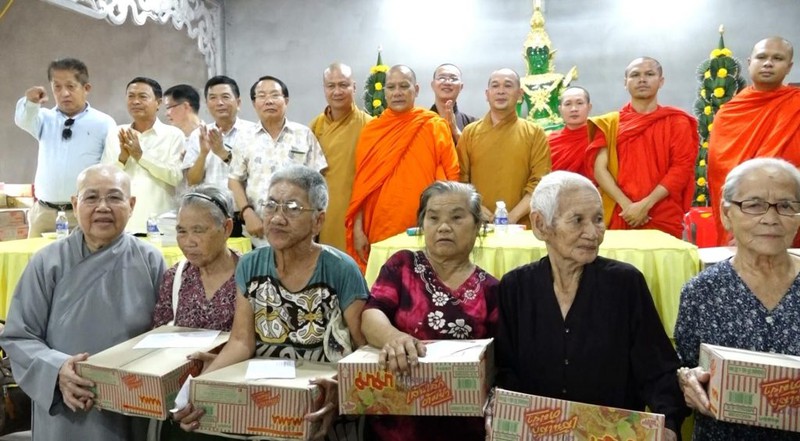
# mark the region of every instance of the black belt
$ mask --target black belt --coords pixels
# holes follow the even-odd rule
[[[67,203],[59,204],[47,202],[42,200],[38,200],[38,203],[43,206],[50,208],[57,211],[69,211],[73,209],[72,205],[71,203]]]

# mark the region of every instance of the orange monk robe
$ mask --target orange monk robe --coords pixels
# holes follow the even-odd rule
[[[682,110],[674,107],[660,106],[653,112],[645,114],[637,113],[629,103],[617,113],[590,118],[590,129],[593,139],[587,152],[587,164],[594,164],[599,149],[608,147],[610,170],[622,192],[633,202],[640,201],[651,193],[656,186],[660,185],[667,189],[669,195],[651,207],[649,213],[650,220],[638,229],[657,229],[680,238],[682,233],[682,218],[691,206],[694,189],[694,164],[697,154],[699,138],[696,119]],[[620,215],[621,207],[615,203],[612,208],[604,204],[604,213],[609,229],[631,229]],[[615,125],[614,119],[618,119],[617,133],[607,133],[603,130]],[[612,167],[615,160],[617,165],[616,176]],[[593,167],[590,178],[594,178]]]
[[[388,108],[379,118],[371,120],[363,129],[356,148],[356,172],[351,199],[346,216],[347,251],[359,264],[363,272],[367,265],[358,258],[353,242],[353,226],[357,213],[363,212],[363,228],[370,244],[386,239],[416,225],[416,214],[421,193],[429,185],[437,180],[457,180],[459,173],[457,156],[449,127],[446,121],[433,112],[419,107],[405,112],[397,113]]]
[[[491,116],[488,112],[485,117],[467,126],[462,133],[457,148],[459,159],[461,181],[473,184],[482,197],[484,206],[494,211],[497,201],[504,201],[510,212],[525,195],[532,193],[538,183],[551,169],[550,151],[545,133],[541,127],[529,121],[519,118],[514,112],[494,126]],[[518,221],[526,225],[530,225],[530,219],[526,216]]]
[[[336,121],[332,119],[330,107],[312,121],[310,127],[320,144],[327,160],[328,166],[324,174],[328,186],[329,200],[326,216],[320,235],[320,242],[333,246],[343,251],[346,251],[345,216],[349,203],[355,175],[355,150],[361,130],[373,117],[358,109],[353,103],[350,113]]]
[[[715,116],[709,142],[708,161],[708,179],[709,191],[717,227],[719,245],[728,245],[728,234],[722,225],[719,214],[722,186],[728,173],[736,166],[747,160],[758,157],[772,157],[785,159],[800,168],[800,89],[786,86],[770,92],[758,91],[749,86],[720,108]]]
[[[589,145],[589,138],[587,126],[585,125],[575,130],[565,127],[561,130],[552,132],[548,135],[548,141],[550,148],[552,164],[552,171],[561,170],[573,172],[586,176],[587,174],[585,158],[586,158],[586,151]]]

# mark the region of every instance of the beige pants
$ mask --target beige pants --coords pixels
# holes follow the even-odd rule
[[[55,232],[55,222],[57,215],[57,210],[44,206],[36,202],[30,210],[28,215],[29,229],[28,238],[35,238],[40,237],[43,232]],[[70,232],[77,226],[77,220],[74,215],[73,210],[65,210],[69,224]]]

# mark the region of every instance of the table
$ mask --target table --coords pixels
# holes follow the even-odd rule
[[[26,239],[0,242],[0,312],[5,319],[9,308],[13,291],[25,268],[33,255],[42,248],[54,241],[53,239],[39,238]],[[156,246],[163,254],[168,267],[173,265],[183,258],[183,254],[178,246]],[[230,238],[227,245],[232,249],[244,253],[252,249],[249,238]]]
[[[656,230],[611,230],[606,232],[599,253],[602,256],[630,263],[643,273],[668,336],[672,339],[678,311],[681,286],[700,271],[700,263],[697,246]],[[544,242],[538,241],[530,231],[508,232],[504,235],[491,233],[487,236],[478,238],[472,254],[473,262],[499,279],[509,270],[542,258],[547,254]],[[367,282],[371,286],[377,277],[381,266],[394,253],[403,249],[420,250],[424,245],[424,238],[420,236],[409,236],[403,233],[372,245],[366,273]]]

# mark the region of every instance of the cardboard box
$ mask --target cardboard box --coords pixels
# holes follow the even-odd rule
[[[210,433],[220,432],[264,436],[277,440],[307,440],[318,428],[318,424],[312,424],[304,419],[305,415],[319,409],[322,404],[322,392],[318,386],[309,384],[310,379],[321,377],[332,377],[337,373],[333,364],[316,363],[299,360],[296,366],[296,379],[268,379],[246,380],[245,376],[250,359],[192,379],[190,383],[190,400],[194,406],[205,409],[205,413],[200,422],[199,431]]]
[[[7,241],[18,240],[27,238],[29,229],[28,226],[12,226],[8,227],[0,227],[0,241]]]
[[[229,334],[222,332],[210,346],[201,348],[134,349],[134,346],[147,336],[153,334],[175,332],[196,332],[205,330],[168,326],[163,326],[90,356],[86,361],[77,363],[77,373],[82,377],[95,382],[95,406],[101,409],[134,416],[141,416],[163,420],[167,419],[169,410],[173,407],[175,397],[189,375],[198,375],[202,368],[202,362],[195,360],[187,360],[187,356],[197,351],[211,351],[221,346],[228,340]]]
[[[708,391],[712,414],[718,419],[724,421],[796,432],[800,432],[800,357],[778,354],[749,351],[705,344],[701,344],[700,351],[699,364],[711,374]]]
[[[27,210],[23,209],[0,209],[0,227],[12,227],[27,226]]]
[[[492,432],[494,441],[510,441],[538,439],[557,440],[598,440],[633,441],[662,441],[665,419],[664,415],[575,402],[525,394],[497,388],[495,392],[495,400],[493,409]]]
[[[338,366],[339,396],[340,414],[382,414],[438,416],[483,416],[483,409],[494,373],[492,339],[479,340],[452,340],[428,342],[428,353],[413,370],[410,377],[403,379],[389,371],[381,370],[378,366],[379,350],[371,347],[362,348],[339,361]]]

